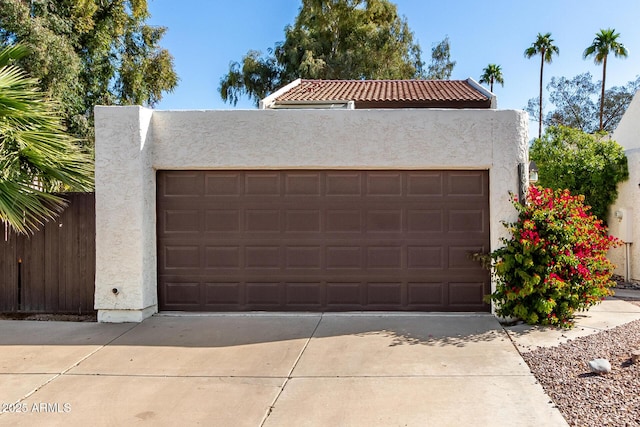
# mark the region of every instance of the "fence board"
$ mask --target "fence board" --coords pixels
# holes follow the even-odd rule
[[[17,243],[17,238],[15,234],[9,233],[5,226],[0,223],[0,230],[2,230],[2,236],[0,239],[0,311],[10,312],[17,311],[17,293],[18,274]]]
[[[60,313],[86,313],[94,311],[95,252],[95,197],[93,193],[68,193],[63,196],[69,200],[69,205],[57,219],[47,222],[43,229],[31,236],[24,236],[8,233],[7,239],[0,240],[0,270],[2,277],[0,284],[0,311],[14,311]],[[18,277],[20,281],[22,306],[18,309]],[[18,258],[22,261],[18,275]]]

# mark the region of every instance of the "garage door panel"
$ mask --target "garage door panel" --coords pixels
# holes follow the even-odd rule
[[[243,304],[243,288],[242,283],[238,282],[204,282],[205,292],[205,305],[210,307],[223,306],[237,307]]]
[[[167,245],[164,249],[161,266],[163,266],[163,270],[177,270],[194,269],[198,270],[200,266],[200,248],[196,245],[175,245],[177,246]]]
[[[242,178],[240,173],[224,172],[226,173],[205,173],[205,196],[223,196],[226,198],[238,198],[242,193]]]
[[[269,306],[278,307],[282,305],[282,287],[280,282],[247,282],[245,286],[246,304],[260,306]]]
[[[280,250],[280,246],[249,246],[245,248],[245,267],[249,269],[278,269],[281,267],[280,260],[281,262]]]
[[[242,249],[238,246],[205,246],[205,268],[214,270],[221,269],[237,269],[242,267]]]
[[[322,267],[322,246],[305,246],[301,247],[285,247],[285,268],[290,269],[303,269],[320,270]]]
[[[448,193],[451,195],[459,195],[485,197],[486,193],[485,176],[484,172],[463,171],[465,172],[451,172],[448,176]]]
[[[464,246],[450,246],[448,252],[448,267],[451,269],[466,269],[473,270],[477,268],[478,262],[472,259],[472,255],[478,253],[485,253],[485,246],[478,246],[462,245]]]
[[[292,306],[307,307],[313,310],[318,310],[322,305],[322,282],[318,281],[319,282],[285,282],[285,304],[288,306]]]
[[[285,222],[284,231],[288,233],[298,233],[302,232],[317,233],[321,233],[321,212],[318,208],[313,210],[287,210],[285,213]]]
[[[160,295],[160,302],[166,309],[183,310],[191,308],[197,308],[201,305],[200,283],[195,281],[193,282],[178,282],[166,281],[163,291]]]
[[[332,308],[330,307],[336,308],[341,306],[356,307],[361,307],[364,293],[363,289],[364,287],[362,282],[326,282],[326,301],[327,307]]]
[[[191,196],[199,196],[203,194],[203,179],[203,175],[197,171],[169,171],[162,174],[160,179],[158,181],[158,187],[161,196],[170,197],[185,198]]]
[[[363,226],[362,214],[360,209],[354,209],[346,210],[342,209],[338,210],[334,209],[328,209],[326,212],[326,231],[330,233],[361,233],[364,227]]]
[[[424,308],[438,308],[446,306],[446,287],[444,282],[412,282],[408,284],[407,291],[407,303],[409,307]]]
[[[201,228],[200,225],[200,211],[193,209],[183,210],[177,209],[167,209],[164,213],[160,221],[160,225],[164,233],[198,233]]]
[[[390,210],[372,210],[367,212],[366,221],[366,231],[370,233],[403,233],[403,211],[399,209],[394,210]]]
[[[280,211],[273,209],[252,209],[245,212],[245,225],[244,229],[249,232],[261,232],[280,233]]]
[[[321,195],[321,180],[320,173],[314,172],[308,172],[304,173],[300,172],[291,172],[285,174],[285,189],[284,194],[288,196],[315,196],[317,197]]]
[[[238,232],[241,230],[240,226],[242,223],[240,210],[236,209],[220,209],[216,210],[205,210],[205,221],[204,232],[210,232],[225,233]]]
[[[427,196],[430,198],[439,197],[443,196],[443,172],[433,171],[435,172],[411,172],[407,173],[407,196],[420,196],[422,197]]]
[[[263,172],[257,173],[247,172],[245,175],[245,195],[266,196],[280,196],[280,175],[278,172],[268,173]]]
[[[368,306],[376,306],[379,308],[384,309],[384,307],[396,307],[402,304],[402,282],[388,283],[385,282],[381,283],[372,282],[374,283],[367,283],[366,289],[367,297],[366,301]]]
[[[397,270],[402,269],[403,248],[399,246],[368,246],[366,251],[367,257],[367,268],[376,270],[383,269],[390,269]]]
[[[407,267],[409,270],[414,269],[444,269],[445,265],[444,248],[441,246],[409,246],[407,249]]]
[[[363,268],[363,249],[359,246],[349,246],[328,246],[326,249],[326,265],[327,269],[352,269],[359,270]]]
[[[366,188],[366,195],[371,196],[403,196],[403,185],[402,174],[398,172],[370,172],[366,174],[367,179],[366,180],[367,185]]]
[[[483,296],[486,294],[486,283],[482,282],[450,282],[448,287],[449,291],[449,305],[453,307],[482,307],[481,301]]]
[[[328,196],[349,196],[353,197],[362,195],[362,177],[364,175],[360,172],[325,172],[326,194]]]
[[[444,233],[444,212],[438,208],[438,210],[432,209],[427,210],[423,209],[419,210],[415,209],[410,209],[407,214],[407,231],[411,233],[417,232],[438,233]]]
[[[461,210],[455,209],[457,210],[450,210],[448,217],[448,231],[455,233],[463,232],[466,233],[484,233],[486,228],[485,211],[480,209],[467,209]]]
[[[232,310],[424,310],[429,311],[488,310],[481,297],[490,290],[490,274],[468,256],[472,252],[485,252],[489,246],[488,175],[485,171],[158,171],[158,291],[161,310],[227,311]],[[184,190],[189,185],[196,185],[196,189]]]

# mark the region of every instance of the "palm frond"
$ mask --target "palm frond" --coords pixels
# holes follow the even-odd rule
[[[68,134],[61,122],[58,106],[37,90],[37,81],[31,78],[20,69],[12,64],[12,60],[26,54],[26,48],[11,46],[0,50],[0,219],[20,233],[33,232],[47,220],[56,216],[64,204],[62,197],[48,193],[55,191],[90,191],[93,187],[94,179],[92,156],[81,149],[80,141]]]
[[[39,229],[47,220],[55,218],[66,206],[66,201],[60,196],[43,192],[22,183],[4,180],[0,180],[0,221],[7,223],[17,232],[25,234],[33,233]]]

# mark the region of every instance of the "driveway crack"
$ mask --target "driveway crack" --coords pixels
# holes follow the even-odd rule
[[[324,316],[322,312],[314,329],[305,343],[302,349],[293,364],[286,377],[282,386],[269,407],[259,426],[259,427],[263,427],[265,423],[271,414],[278,400],[292,376],[293,371],[294,371],[307,348],[311,340],[314,336]]]

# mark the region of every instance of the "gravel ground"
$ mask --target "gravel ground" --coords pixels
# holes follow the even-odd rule
[[[640,426],[640,363],[632,365],[630,352],[640,348],[640,320],[606,331],[575,339],[551,348],[541,348],[521,354],[537,379],[571,426]],[[592,374],[586,362],[596,358],[607,358],[613,367],[611,373],[602,375]],[[636,305],[640,305],[640,301],[632,301]]]

